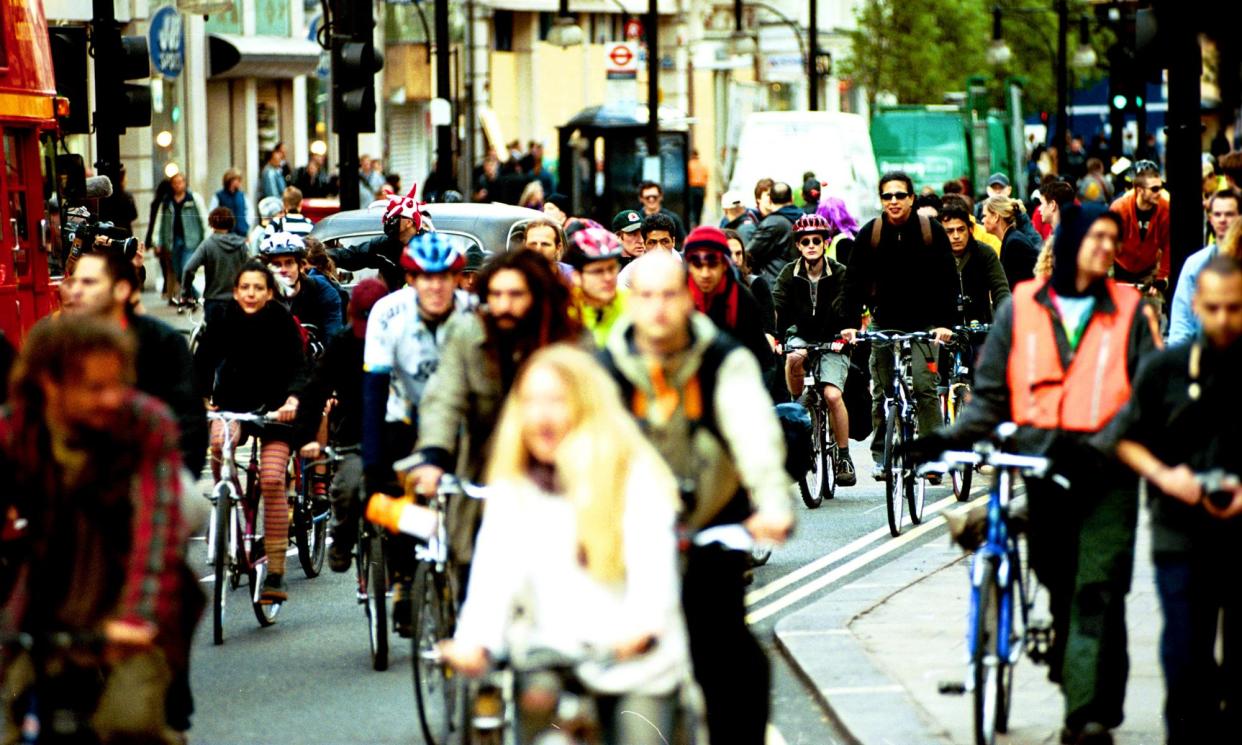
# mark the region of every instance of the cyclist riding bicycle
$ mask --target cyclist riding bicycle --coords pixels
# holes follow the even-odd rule
[[[430,219],[419,211],[419,204],[416,199],[417,183],[406,196],[389,195],[382,219],[383,235],[359,244],[330,249],[329,253],[338,268],[353,271],[368,268],[377,269],[391,291],[396,291],[405,285],[404,272],[400,265],[401,259],[410,240],[421,232],[433,230]]]
[[[276,298],[300,323],[314,326],[321,339],[325,340],[335,335],[342,327],[342,311],[340,295],[324,278],[307,275],[306,249],[304,242],[300,236],[287,232],[278,232],[264,237],[259,250],[259,256],[263,263],[271,269],[277,282],[278,294]]]
[[[786,344],[798,346],[831,342],[838,337],[837,330],[848,324],[841,312],[841,295],[846,267],[825,255],[831,231],[826,219],[817,214],[806,214],[793,224],[794,242],[801,256],[785,266],[777,277],[773,295],[779,333],[787,336]],[[842,397],[850,365],[849,354],[825,351],[820,354],[813,374],[827,404],[832,431],[837,445],[837,462],[833,464],[837,483],[844,487],[856,484],[855,469],[848,451],[849,426],[847,409]],[[796,397],[801,393],[806,350],[790,352],[786,358],[785,375],[790,393]]]
[[[573,268],[572,275],[574,304],[570,310],[593,336],[597,345],[602,347],[617,320],[624,313],[626,293],[619,289],[617,279],[621,267],[622,245],[614,235],[600,228],[588,228],[575,233],[570,241],[571,247],[564,260]]]
[[[471,295],[457,289],[459,276],[467,261],[460,244],[444,234],[429,230],[410,239],[400,259],[407,285],[376,302],[368,322],[364,358],[363,419],[363,458],[369,492],[402,493],[392,471],[393,462],[410,454],[419,430],[419,406],[428,383],[440,362],[440,350],[450,327],[449,318],[472,310],[474,303]],[[396,581],[393,605],[397,629],[403,633],[408,627],[408,585],[413,576],[413,549],[389,552]],[[348,568],[349,552],[357,536],[344,534],[349,527],[342,525],[340,549],[334,544],[329,557],[334,567]]]
[[[281,424],[293,423],[307,375],[301,332],[293,316],[278,302],[273,302],[277,284],[270,270],[256,259],[244,264],[234,284],[234,301],[227,307],[220,320],[206,328],[194,359],[199,390],[209,394],[208,409],[247,412],[263,409],[274,412]],[[304,442],[291,427],[274,424],[264,426],[260,435],[260,484],[264,513],[264,545],[269,569],[262,591],[262,600],[275,603],[288,599],[283,579],[288,542],[289,512],[286,488],[287,467],[293,442]],[[223,423],[213,421],[211,430],[212,476],[219,480],[221,449],[224,437]]]

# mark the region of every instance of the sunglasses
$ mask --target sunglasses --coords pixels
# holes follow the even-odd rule
[[[880,197],[883,202],[894,201],[902,201],[909,198],[911,196],[909,192],[903,192],[886,192],[881,194]]]
[[[811,236],[809,237],[801,238],[798,242],[798,246],[818,246],[823,245],[824,241],[820,236]]]
[[[684,259],[692,266],[696,268],[717,268],[724,263],[724,257],[717,253],[696,253],[687,254]]]
[[[1155,185],[1144,186],[1140,186],[1137,188],[1144,189],[1153,194],[1157,194],[1161,192],[1164,188],[1164,184],[1153,184]]]

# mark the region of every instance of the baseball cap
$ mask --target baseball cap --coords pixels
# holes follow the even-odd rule
[[[1009,178],[1003,173],[998,172],[992,174],[987,181],[987,186],[1000,186],[1005,187],[1010,186]]]
[[[611,224],[611,228],[613,232],[634,232],[640,230],[642,226],[642,216],[635,210],[623,210],[614,217]]]
[[[723,209],[740,207],[744,206],[745,198],[741,192],[735,190],[725,191],[721,198],[721,208]]]

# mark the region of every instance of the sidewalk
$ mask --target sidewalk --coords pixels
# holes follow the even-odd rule
[[[831,716],[856,742],[910,745],[917,743],[973,743],[971,697],[939,694],[940,681],[962,680],[966,673],[966,621],[968,606],[968,563],[959,550],[937,540],[835,592],[778,623],[776,633],[781,648],[816,691]],[[1157,745],[1164,740],[1162,714],[1164,688],[1157,657],[1161,618],[1150,556],[1150,529],[1145,518],[1139,526],[1135,573],[1127,610],[1131,667],[1124,724],[1115,733],[1117,745]],[[1000,742],[1030,745],[1058,742],[1063,713],[1060,691],[1046,679],[1047,670],[1024,659],[1016,668],[1009,734]]]

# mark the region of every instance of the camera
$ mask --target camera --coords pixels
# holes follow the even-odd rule
[[[1237,488],[1240,482],[1238,477],[1219,469],[1215,469],[1198,475],[1202,490],[1203,498],[1208,501],[1217,509],[1227,509],[1233,501],[1233,490]]]
[[[121,251],[126,259],[132,259],[138,250],[138,240],[110,222],[93,219],[89,210],[83,207],[75,207],[66,211],[65,222],[61,230],[64,251],[67,256],[77,256],[90,251],[96,246]]]

